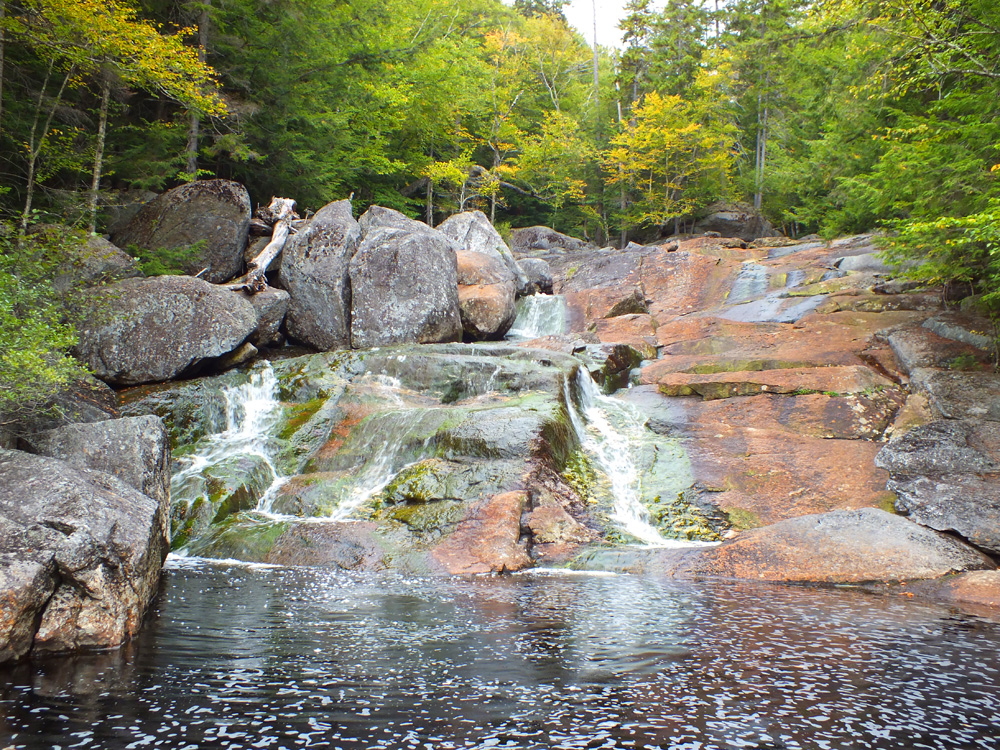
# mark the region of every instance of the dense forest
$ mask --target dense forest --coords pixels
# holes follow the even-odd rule
[[[259,203],[277,194],[292,197],[307,211],[352,194],[357,211],[380,203],[435,224],[455,212],[479,207],[501,227],[543,224],[607,245],[683,232],[704,208],[721,199],[751,202],[789,237],[886,229],[890,253],[927,260],[916,273],[931,281],[959,281],[1000,309],[1000,6],[989,0],[629,0],[623,21],[624,45],[620,50],[593,47],[566,23],[556,0],[274,0],[0,0],[0,206],[6,222],[4,314],[19,320],[11,302],[16,287],[19,237],[30,223],[63,223],[100,232],[117,204],[188,181],[213,176],[241,181]],[[5,324],[5,349],[17,346]]]

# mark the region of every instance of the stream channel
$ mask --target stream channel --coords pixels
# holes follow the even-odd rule
[[[569,566],[535,568],[504,576],[434,576],[427,562],[478,486],[503,491],[535,457],[539,440],[584,494],[605,544],[620,550],[711,543],[711,523],[682,500],[692,477],[680,440],[652,433],[638,407],[602,391],[575,357],[501,345],[447,345],[304,356],[257,364],[249,371],[138,391],[128,408],[168,416],[175,456],[172,486],[174,550],[167,562],[161,593],[139,636],[118,651],[43,659],[0,669],[0,748],[494,748],[1000,748],[1000,621],[954,611],[945,606],[842,589],[667,581]],[[565,316],[558,298],[525,302],[511,337],[526,339],[560,330]],[[308,540],[335,539],[326,568],[303,565],[318,554]],[[372,529],[378,544],[359,540],[359,529]],[[349,545],[336,535],[344,528],[353,529]]]

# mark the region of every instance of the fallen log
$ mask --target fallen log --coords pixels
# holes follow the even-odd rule
[[[225,286],[234,291],[244,291],[251,295],[268,289],[266,271],[269,265],[283,249],[291,230],[293,221],[299,219],[295,211],[295,201],[291,199],[274,197],[268,207],[257,213],[262,220],[273,222],[272,239],[248,265],[247,274]]]

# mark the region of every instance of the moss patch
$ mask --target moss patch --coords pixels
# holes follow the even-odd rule
[[[660,531],[666,538],[694,541],[717,541],[721,538],[712,527],[707,517],[700,511],[689,503],[682,493],[674,497],[663,498],[657,495],[647,506],[650,517],[650,523]]]
[[[583,502],[592,503],[596,498],[596,491],[598,480],[598,476],[589,457],[582,450],[575,450],[569,454],[561,475],[565,482],[573,489]]]
[[[896,514],[898,515],[896,508],[896,503],[897,497],[895,493],[888,491],[886,491],[879,495],[877,505],[878,508],[889,513]]]
[[[732,508],[725,511],[728,522],[733,529],[740,530],[745,530],[762,527],[764,525],[758,515],[751,511],[740,508]]]

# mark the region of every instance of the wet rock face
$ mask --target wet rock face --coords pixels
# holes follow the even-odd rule
[[[518,491],[493,496],[475,505],[450,536],[432,550],[431,555],[434,561],[450,574],[463,574],[513,572],[530,566],[533,562],[520,538],[521,515],[525,508],[527,497],[526,492]]]
[[[361,228],[353,216],[350,200],[343,200],[326,205],[315,215],[308,226],[288,240],[282,254],[281,274],[282,282],[290,296],[287,326],[292,337],[318,349],[325,350],[350,346],[351,330],[351,294],[349,266],[361,239]]]
[[[562,559],[602,533],[580,524],[588,511],[559,473],[580,445],[565,403],[566,385],[580,366],[572,356],[508,346],[443,344],[332,352],[273,362],[279,410],[271,437],[253,449],[265,451],[284,478],[268,495],[268,509],[291,517],[275,524],[252,512],[274,479],[260,455],[253,452],[214,457],[209,467],[185,463],[184,455],[211,445],[228,423],[217,413],[221,406],[207,381],[140,389],[128,396],[128,411],[147,409],[163,413],[177,438],[179,471],[174,480],[174,547],[182,545],[192,554],[288,564],[311,564],[377,571],[386,567],[417,572],[513,570],[526,564],[535,534],[547,560]],[[214,377],[220,387],[239,386],[237,373]],[[521,521],[528,509],[540,509],[530,526]],[[509,493],[520,493],[522,499],[511,504]]]
[[[239,275],[243,262],[243,251],[246,246],[251,215],[250,196],[241,184],[224,180],[200,180],[173,189],[146,203],[126,225],[112,234],[111,240],[116,246],[127,249],[131,244],[146,250],[193,248],[190,257],[184,264],[184,273],[195,274],[207,268],[202,278],[213,283],[220,283]]]
[[[745,533],[735,540],[700,555],[686,566],[687,572],[734,578],[788,582],[856,583],[871,581],[893,581],[934,578],[950,573],[972,570],[988,570],[996,567],[987,557],[961,542],[922,527],[904,518],[871,508],[799,517]]]
[[[153,500],[105,472],[75,468],[62,461],[14,451],[0,451],[0,602],[0,661],[19,658],[30,650],[52,652],[115,647],[137,632],[144,612],[155,593],[163,560],[167,554],[166,502]]]
[[[876,458],[876,463],[890,472],[889,488],[897,494],[896,507],[918,523],[942,531],[956,532],[977,546],[995,553],[1000,552],[1000,421],[939,420],[915,427],[886,445]]]
[[[171,510],[171,530],[172,548],[177,549],[185,547],[189,542],[209,530],[212,524],[221,523],[234,514],[254,509],[274,478],[271,468],[263,457],[250,455],[239,455],[208,467],[193,476],[187,477],[178,489],[184,496],[183,500],[174,504]]]
[[[191,277],[163,276],[146,279],[129,279],[101,289],[88,299],[91,314],[80,327],[76,355],[102,380],[115,385],[130,385],[168,380],[203,360],[222,356],[232,351],[245,341],[257,325],[257,317],[250,303],[231,292]]]
[[[364,237],[349,266],[352,293],[351,314],[351,345],[356,349],[407,342],[426,343],[457,341],[461,339],[462,329],[458,295],[457,264],[454,244],[442,234],[389,209],[373,208],[360,220]]]

